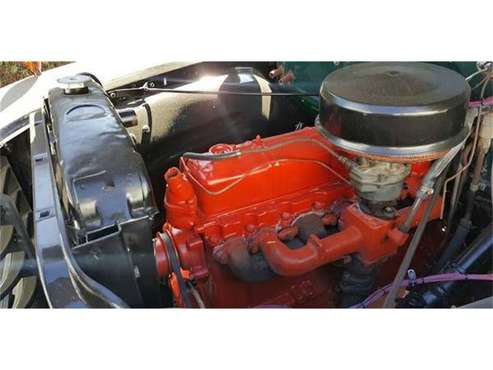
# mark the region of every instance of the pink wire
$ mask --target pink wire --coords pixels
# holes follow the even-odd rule
[[[484,98],[483,100],[470,101],[469,103],[469,107],[478,107],[482,105],[485,106],[489,106],[493,105],[493,96],[489,96],[491,97]]]
[[[444,273],[442,274],[432,275],[421,278],[416,278],[413,282],[414,285],[418,285],[422,284],[438,282],[457,281],[463,281],[467,280],[472,281],[493,281],[493,274],[473,274],[451,273]],[[367,307],[385,295],[389,291],[392,284],[387,285],[378,289],[363,301],[360,303],[350,307],[352,308],[365,308]],[[403,288],[407,287],[412,283],[407,279],[402,281],[401,286]]]

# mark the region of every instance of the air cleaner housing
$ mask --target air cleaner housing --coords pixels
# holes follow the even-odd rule
[[[350,65],[328,75],[322,84],[320,94],[320,115],[317,124],[321,131],[334,145],[363,157],[395,161],[415,161],[435,159],[467,137],[468,128],[465,124],[466,109],[470,93],[469,85],[461,75],[444,67],[426,63],[396,62],[373,62]]]

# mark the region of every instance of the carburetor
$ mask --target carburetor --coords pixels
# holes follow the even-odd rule
[[[382,218],[391,218],[395,216],[395,206],[401,195],[405,178],[411,174],[411,166],[408,164],[375,160],[362,157],[351,165],[349,176],[351,182],[360,198],[360,207],[366,212]]]

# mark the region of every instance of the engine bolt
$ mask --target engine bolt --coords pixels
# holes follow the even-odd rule
[[[324,225],[333,226],[337,225],[337,220],[338,222],[337,216],[332,213],[328,213],[322,217],[322,221]]]
[[[248,224],[246,227],[246,229],[248,233],[252,233],[255,232],[256,228],[255,225],[251,224]]]
[[[213,235],[211,236],[210,236],[209,240],[212,245],[216,245],[220,244],[220,240],[221,240],[217,235]]]
[[[226,255],[224,247],[219,246],[215,248],[214,248],[212,253],[214,260],[222,264],[226,264],[227,262],[227,255]]]
[[[279,239],[284,241],[288,240],[292,240],[298,233],[299,232],[299,228],[295,226],[290,226],[292,227],[287,227],[283,229],[278,232],[278,237]]]
[[[290,213],[286,212],[283,212],[281,215],[282,219],[285,220],[289,220],[291,217]]]

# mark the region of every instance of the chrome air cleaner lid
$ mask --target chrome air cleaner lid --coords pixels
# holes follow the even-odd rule
[[[320,94],[320,115],[317,124],[325,136],[336,146],[363,156],[393,160],[416,160],[437,158],[446,151],[459,143],[466,137],[468,129],[465,125],[466,108],[470,93],[470,88],[463,76],[449,69],[432,64],[405,62],[375,62],[350,65],[332,73],[322,82]]]

